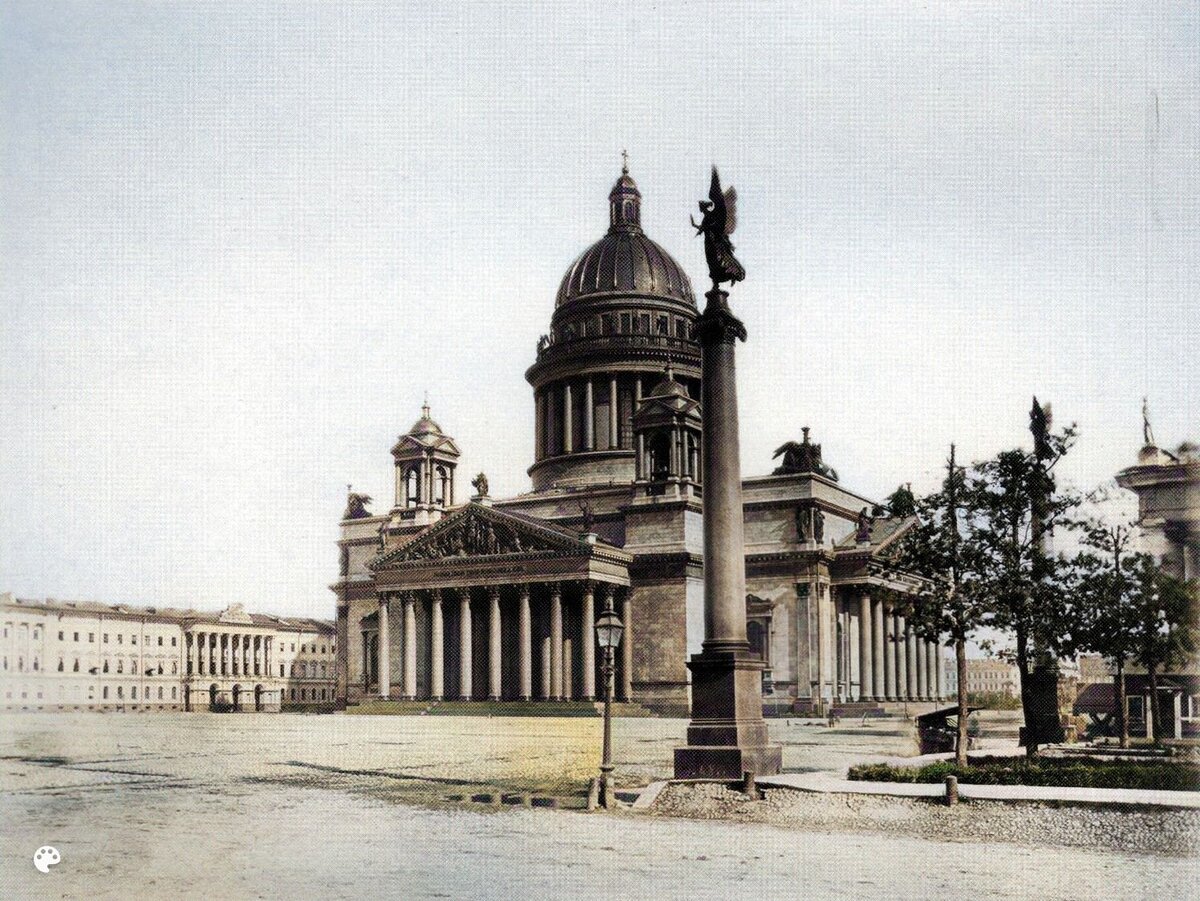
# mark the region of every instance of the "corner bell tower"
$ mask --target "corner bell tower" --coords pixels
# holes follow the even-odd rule
[[[445,434],[437,423],[431,417],[427,401],[422,407],[422,414],[406,434],[401,436],[391,451],[395,464],[395,505],[392,512],[392,525],[425,525],[438,521],[447,509],[455,504],[455,490],[454,477],[460,451],[453,439]]]

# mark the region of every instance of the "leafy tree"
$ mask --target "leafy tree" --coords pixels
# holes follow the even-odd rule
[[[1016,645],[1011,655],[1020,675],[1022,708],[1026,725],[1026,754],[1033,756],[1044,737],[1044,722],[1051,714],[1057,723],[1057,704],[1049,711],[1030,682],[1035,667],[1055,678],[1049,664],[1060,651],[1071,630],[1064,560],[1049,553],[1047,536],[1075,510],[1081,500],[1074,493],[1057,491],[1051,470],[1075,442],[1074,426],[1052,434],[1045,416],[1042,429],[1035,432],[1035,450],[1013,449],[973,465],[966,478],[964,504],[967,530],[961,553],[961,565],[972,592],[988,609],[986,625],[1011,634]]]
[[[1138,614],[1137,593],[1138,585],[1133,568],[1135,561],[1128,550],[1135,531],[1130,524],[1122,522],[1111,524],[1095,519],[1080,521],[1083,549],[1072,561],[1071,589],[1074,650],[1099,654],[1112,663],[1116,671],[1116,709],[1119,744],[1123,749],[1129,746],[1125,675],[1126,666],[1135,657],[1134,624]]]
[[[941,643],[947,636],[955,649],[957,679],[958,733],[956,747],[956,763],[966,766],[968,739],[968,713],[966,643],[983,623],[988,609],[983,596],[973,590],[973,583],[964,578],[961,527],[965,491],[964,470],[955,464],[955,449],[952,445],[941,490],[918,500],[906,486],[898,489],[888,501],[893,515],[916,515],[916,522],[902,537],[891,563],[897,570],[920,577],[913,593],[896,598],[897,605],[918,635]]]

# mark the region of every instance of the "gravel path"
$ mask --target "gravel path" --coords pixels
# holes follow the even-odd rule
[[[1120,810],[1032,803],[963,802],[953,808],[928,800],[836,794],[818,794],[788,789],[766,789],[763,800],[751,802],[746,795],[721,785],[667,785],[650,811],[650,815],[765,824],[792,829],[869,832],[944,841],[999,842],[1038,847],[1054,846],[1193,857],[1200,852],[1200,811]]]

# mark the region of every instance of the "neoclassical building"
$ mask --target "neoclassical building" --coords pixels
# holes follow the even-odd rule
[[[317,706],[333,702],[336,649],[332,622],[249,613],[236,603],[218,612],[51,600],[21,600],[7,593],[0,596],[0,710],[207,711],[276,711],[292,706]]]
[[[459,448],[425,408],[392,449],[395,501],[387,512],[373,513],[352,493],[341,524],[339,579],[331,586],[337,597],[338,698],[344,704],[375,698],[498,700],[591,700],[600,684],[592,622],[610,603],[628,627],[617,661],[617,697],[663,712],[686,713],[689,695],[686,659],[699,649],[704,634],[700,354],[692,329],[699,313],[690,281],[678,263],[641,229],[639,189],[625,169],[610,192],[608,231],[570,264],[559,286],[548,332],[540,338],[526,377],[533,391],[534,439],[529,492],[505,499],[489,497],[486,479],[476,479],[474,496],[460,502],[455,482]],[[803,440],[782,446],[782,466],[743,481],[749,636],[767,666],[764,685],[770,697],[803,710],[831,702],[932,700],[946,694],[941,656],[934,644],[918,640],[889,604],[890,592],[908,589],[884,562],[890,546],[907,526],[843,485],[805,429]]]

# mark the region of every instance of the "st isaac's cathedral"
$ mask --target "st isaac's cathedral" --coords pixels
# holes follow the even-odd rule
[[[526,374],[534,393],[535,441],[529,493],[493,500],[482,475],[468,500],[455,480],[459,449],[426,408],[394,446],[395,500],[389,512],[374,514],[352,493],[341,524],[339,579],[332,587],[337,596],[338,701],[345,705],[373,699],[589,701],[602,693],[593,627],[596,615],[610,603],[628,628],[617,658],[616,697],[664,713],[687,715],[689,691],[688,657],[699,650],[704,634],[700,350],[692,331],[699,312],[689,279],[676,261],[640,228],[641,193],[625,168],[609,194],[609,231],[569,266],[560,284],[550,325]],[[803,440],[781,447],[782,464],[771,473],[743,479],[748,638],[764,664],[764,699],[778,709],[818,711],[835,702],[929,701],[946,695],[940,649],[916,636],[891,606],[887,589],[905,588],[881,561],[907,524],[842,485],[805,428]]]

